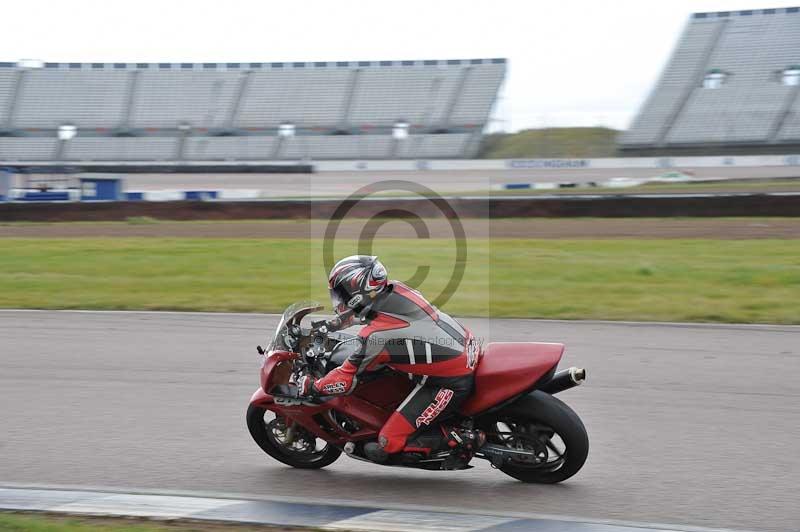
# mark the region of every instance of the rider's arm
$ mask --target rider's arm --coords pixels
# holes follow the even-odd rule
[[[354,355],[350,355],[342,365],[329,372],[324,376],[318,379],[308,376],[304,376],[298,383],[301,395],[307,395],[313,392],[322,395],[344,395],[350,393],[355,387],[357,383],[357,379],[358,367],[354,366],[350,360]],[[363,344],[361,338],[356,337],[347,342],[356,342],[359,344],[353,346],[355,354],[363,350]]]
[[[358,342],[358,348],[355,348],[342,365],[336,368],[318,380],[306,379],[301,389],[304,393],[308,393],[312,390],[321,395],[344,395],[350,393],[356,386],[359,374],[366,370],[369,366],[380,354],[384,350],[380,341],[370,340],[370,327],[365,327],[358,336],[349,341]]]
[[[347,314],[344,315],[337,315],[332,319],[327,321],[326,325],[329,332],[333,332],[346,329],[355,325],[355,321],[353,313]]]
[[[298,382],[301,395],[307,395],[313,392],[322,395],[342,395],[350,393],[355,387],[357,383],[356,375],[359,367],[354,366],[350,360],[353,356],[352,354],[343,364],[328,373],[320,379],[315,379],[311,376],[306,375]],[[351,309],[329,320],[317,324],[324,326],[328,333],[344,329],[353,326],[355,314]],[[357,337],[352,340],[362,343],[354,353],[363,352],[363,341]]]
[[[357,383],[357,375],[365,370],[368,365],[377,357],[382,350],[382,346],[368,340],[372,329],[368,326],[361,330],[357,338],[361,345],[341,366],[331,371],[323,377],[317,380],[310,377],[305,377],[300,388],[302,394],[307,394],[313,391],[322,395],[344,395],[352,392]],[[357,313],[351,309],[326,322],[326,326],[329,332],[343,329],[355,324]],[[362,310],[358,316],[373,320],[375,315],[374,304]]]

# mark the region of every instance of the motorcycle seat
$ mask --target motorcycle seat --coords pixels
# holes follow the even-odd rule
[[[475,383],[473,392],[461,407],[461,414],[472,415],[479,413],[533,388],[542,377],[555,370],[563,354],[565,345],[558,343],[514,342],[495,342],[486,344],[475,371]]]

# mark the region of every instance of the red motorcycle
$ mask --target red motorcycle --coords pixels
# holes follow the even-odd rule
[[[257,444],[272,457],[295,468],[314,469],[330,465],[344,452],[353,458],[368,461],[363,452],[363,444],[376,439],[384,422],[414,387],[408,376],[388,369],[363,375],[352,394],[344,396],[311,398],[298,396],[294,383],[299,376],[310,373],[319,377],[344,362],[331,353],[337,343],[354,337],[338,332],[332,332],[331,322],[318,321],[305,328],[300,323],[307,314],[323,309],[315,302],[301,302],[290,306],[282,316],[273,339],[267,349],[257,348],[263,358],[259,389],[252,395],[246,418],[250,433]],[[439,470],[468,468],[471,458],[485,459],[506,474],[523,482],[558,483],[577,473],[585,462],[588,452],[588,437],[582,421],[572,409],[552,395],[583,383],[587,374],[584,369],[572,368],[556,371],[564,349],[563,343],[488,343],[479,355],[473,393],[462,406],[456,419],[448,419],[447,424],[480,429],[486,433],[486,443],[465,458],[462,451],[459,460],[453,460],[453,450],[441,451],[401,465],[405,467]]]

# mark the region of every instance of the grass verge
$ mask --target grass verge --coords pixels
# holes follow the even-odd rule
[[[214,532],[228,530],[239,532],[269,531],[274,532],[308,530],[308,529],[244,525],[234,523],[226,524],[209,522],[180,520],[155,523],[144,519],[80,516],[65,516],[52,514],[10,513],[0,512],[0,532]]]
[[[619,131],[602,127],[574,127],[570,128],[548,128],[523,130],[516,133],[494,133],[483,137],[478,157],[490,159],[519,158],[577,158],[610,157],[616,156],[616,147],[615,140]]]
[[[795,240],[554,240],[476,239],[468,241],[463,282],[443,308],[456,315],[582,319],[787,323],[800,323],[800,243]],[[199,310],[278,312],[295,300],[306,298],[327,299],[325,267],[321,264],[321,242],[295,239],[129,238],[25,239],[0,239],[0,308]],[[394,278],[426,277],[419,288],[432,299],[445,287],[454,268],[455,242],[448,240],[392,240],[376,241],[374,250],[389,268]],[[357,252],[352,242],[335,246],[334,257]],[[416,270],[420,263],[431,266],[428,272]]]

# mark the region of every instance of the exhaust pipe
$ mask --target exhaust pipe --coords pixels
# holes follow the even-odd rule
[[[582,384],[586,379],[586,370],[582,368],[571,367],[555,373],[551,379],[537,388],[552,395]]]

